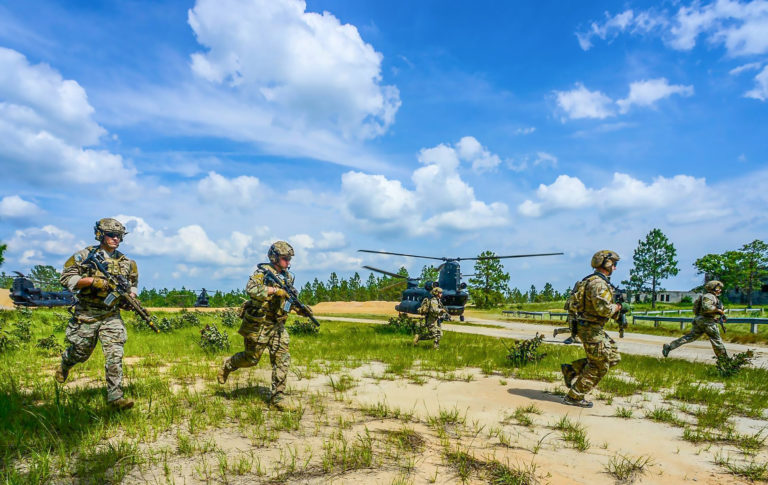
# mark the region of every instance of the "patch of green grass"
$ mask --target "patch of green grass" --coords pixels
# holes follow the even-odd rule
[[[630,408],[623,407],[619,406],[615,411],[614,416],[622,418],[627,419],[631,418],[633,415],[633,410]]]
[[[676,426],[683,426],[684,422],[678,418],[674,410],[668,408],[660,407],[655,407],[655,408],[645,413],[645,417],[654,421],[667,423]]]
[[[630,483],[644,473],[647,466],[652,464],[652,459],[647,456],[632,457],[625,455],[615,455],[609,459],[605,467],[606,472],[620,482],[625,483]]]

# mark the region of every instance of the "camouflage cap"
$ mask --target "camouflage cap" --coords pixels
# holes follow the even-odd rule
[[[94,228],[95,239],[98,241],[102,241],[105,233],[119,233],[121,238],[127,233],[125,226],[117,220],[113,218],[103,218],[95,223]]]
[[[292,258],[294,255],[294,250],[290,244],[284,241],[277,241],[271,245],[268,252],[268,257],[271,263],[278,264],[279,257],[283,257]]]
[[[442,294],[443,293],[443,289],[442,288],[438,286],[434,286],[431,291],[431,293],[433,296],[437,296]]]
[[[591,264],[592,268],[598,268],[603,266],[606,260],[611,260],[614,262],[618,262],[620,259],[619,254],[615,252],[610,250],[600,250],[594,254],[591,260]]]
[[[704,288],[706,292],[712,292],[719,288],[722,290],[724,286],[722,282],[717,280],[711,280],[704,285]]]

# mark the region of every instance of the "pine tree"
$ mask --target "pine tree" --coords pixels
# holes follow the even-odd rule
[[[476,260],[474,267],[474,276],[470,278],[469,283],[470,287],[469,292],[475,306],[479,308],[490,308],[500,304],[504,301],[504,294],[508,290],[509,274],[505,272],[501,262],[492,251],[484,251],[477,257],[482,259]]]
[[[630,271],[630,278],[627,282],[630,287],[638,292],[650,292],[652,300],[652,307],[655,308],[657,293],[664,290],[660,285],[661,281],[679,273],[674,245],[666,237],[661,230],[654,228],[649,232],[644,241],[639,239],[638,245],[633,254],[633,262],[634,266]]]

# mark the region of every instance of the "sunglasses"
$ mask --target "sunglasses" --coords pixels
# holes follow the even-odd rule
[[[122,233],[118,232],[104,232],[104,236],[111,238],[118,238],[122,240]]]

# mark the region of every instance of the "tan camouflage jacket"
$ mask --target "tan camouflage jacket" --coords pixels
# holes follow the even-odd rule
[[[288,285],[292,286],[295,278],[293,274],[287,271],[281,273],[271,265],[264,264],[259,267],[250,278],[246,286],[246,292],[250,299],[244,303],[242,314],[243,321],[239,333],[244,334],[257,332],[260,325],[266,322],[279,324],[283,324],[287,319],[288,313],[284,309],[287,300],[274,294],[268,295],[268,286],[276,286],[271,282],[265,281],[265,272],[270,271],[285,281]],[[295,312],[298,308],[291,308]]]
[[[418,314],[425,315],[427,323],[431,323],[439,318],[448,318],[449,315],[439,298],[434,296],[429,298],[424,298],[421,305],[418,310]]]
[[[718,310],[719,300],[717,296],[711,293],[705,293],[699,297],[701,301],[694,304],[694,310],[698,305],[698,312],[695,312],[695,320],[699,322],[713,323],[718,321],[720,317]]]
[[[82,262],[86,259],[90,251],[97,246],[90,246],[79,251],[70,257],[65,263],[60,279],[61,284],[77,294],[78,302],[75,309],[77,313],[84,313],[96,318],[112,314],[119,314],[119,309],[111,308],[104,304],[104,300],[110,291],[104,290],[97,290],[91,287],[83,288],[79,290],[74,289],[82,277],[93,277],[101,274],[98,270],[90,265],[83,266]],[[98,249],[103,254],[108,271],[112,274],[125,276],[131,284],[131,292],[138,293],[138,280],[139,276],[136,262],[117,250],[110,254],[102,249]]]
[[[585,306],[582,315],[582,320],[604,324],[619,310],[619,305],[613,303],[613,288],[600,275],[596,274],[587,280],[587,284],[585,290]]]

